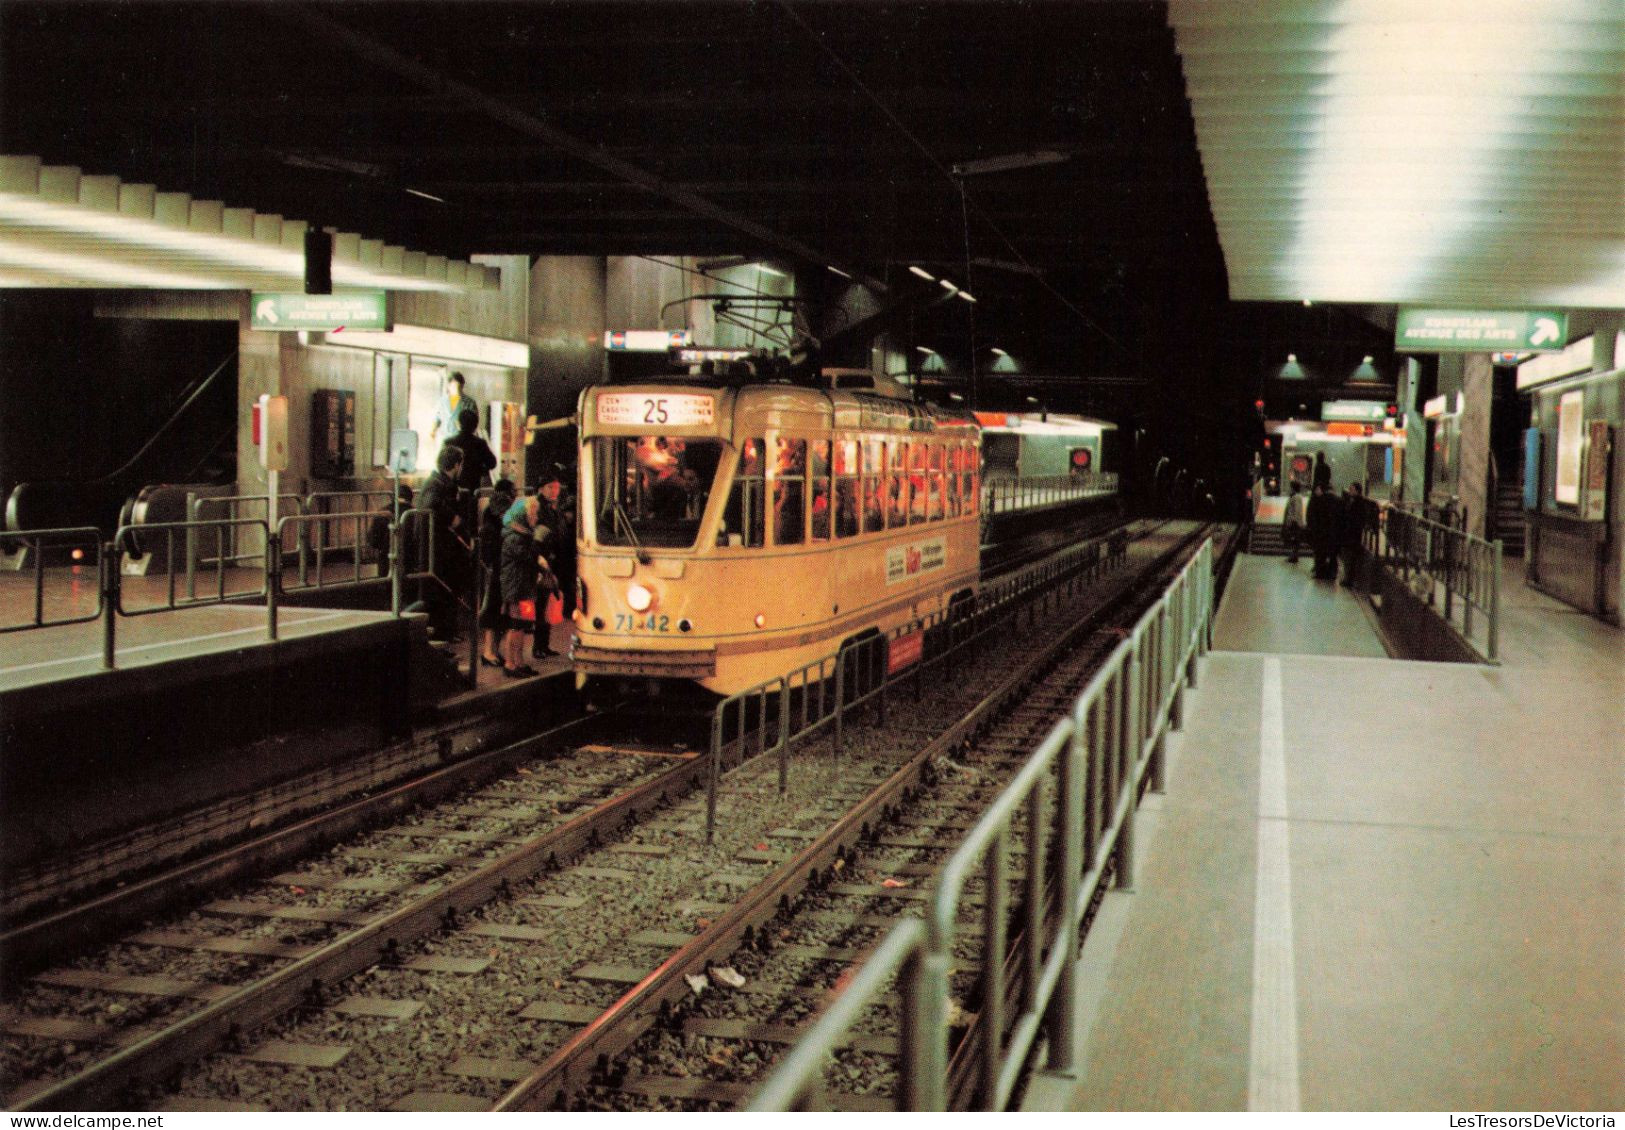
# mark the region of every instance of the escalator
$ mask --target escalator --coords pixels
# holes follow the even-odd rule
[[[127,510],[127,501],[146,485],[163,482],[226,484],[235,482],[237,467],[237,353],[234,349],[204,375],[186,384],[170,402],[165,418],[138,447],[111,472],[88,478],[39,478],[19,483],[6,495],[4,526],[10,531],[93,526],[110,536]]]

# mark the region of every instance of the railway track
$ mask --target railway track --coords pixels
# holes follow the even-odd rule
[[[319,1078],[305,1105],[342,1109],[460,1109],[459,1104],[547,1105],[600,1084],[609,1061],[694,991],[687,982],[768,938],[769,923],[808,886],[855,865],[857,843],[916,791],[943,751],[938,740],[913,757],[872,793],[858,762],[802,768],[824,809],[807,809],[800,798],[776,799],[770,773],[742,770],[729,792],[756,790],[769,823],[733,828],[725,849],[695,851],[696,802],[673,803],[704,771],[693,751],[586,747],[522,769],[467,799],[370,834],[322,860],[190,912],[184,926],[143,930],[67,969],[46,970],[6,1004],[8,1103],[12,1108],[94,1107],[135,1098],[143,1105],[230,1104],[276,1095],[275,1078],[303,1071]],[[445,1065],[446,1089],[337,1098],[328,1087],[341,1063],[386,1086],[391,1076],[360,1038],[376,1027],[407,1029],[428,999],[479,996],[462,990],[492,971],[515,986],[554,985],[547,999],[504,1000],[497,1015],[530,1022],[532,1035],[516,1050],[495,1033],[470,1033],[467,1022],[427,1030],[464,1051]],[[570,946],[570,922],[582,906],[629,899],[659,924]],[[151,1085],[203,1056],[176,1097]],[[377,993],[335,988],[356,975],[381,985]],[[309,1039],[311,1025],[355,1041]],[[577,962],[594,941],[603,960]],[[911,719],[916,729],[930,725],[930,708]],[[545,951],[564,957],[548,977]],[[753,897],[731,901],[740,886]]]

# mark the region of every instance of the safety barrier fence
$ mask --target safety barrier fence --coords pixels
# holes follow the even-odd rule
[[[99,530],[94,527],[73,527],[34,531],[0,532],[0,552],[8,554],[25,552],[31,569],[32,590],[27,621],[0,624],[0,634],[93,621],[101,616],[103,549]],[[51,590],[52,573],[47,571],[47,562],[67,564],[72,572],[57,575],[65,592],[59,594]],[[82,591],[86,577],[94,580],[94,603],[87,608]]]
[[[1090,473],[1015,479],[983,479],[983,517],[1019,510],[1043,508],[1089,498],[1114,494],[1118,487],[1118,475],[1114,473]]]
[[[300,587],[310,585],[313,558],[334,559],[346,554],[358,561],[375,559],[377,552],[367,539],[368,525],[362,522],[299,522],[295,529],[296,538],[282,541],[282,552],[296,555]],[[319,492],[303,495],[286,494],[278,496],[277,523],[286,518],[334,517],[365,512],[371,517],[386,515],[391,511],[393,492],[385,487],[350,491]],[[264,548],[241,545],[243,539],[225,534],[241,527],[210,530],[196,526],[184,545],[188,594],[194,593],[193,577],[197,572],[223,563],[233,565],[253,564],[260,559]],[[228,521],[252,517],[265,518],[270,503],[266,495],[212,496],[188,493],[185,512],[189,521],[201,522],[211,518]],[[319,570],[315,587],[323,587]]]
[[[1499,620],[1503,549],[1501,540],[1486,541],[1456,526],[1432,521],[1411,510],[1384,506],[1377,521],[1365,524],[1362,541],[1365,549],[1491,663],[1499,663]]]
[[[484,579],[476,563],[469,594],[450,587],[442,578],[458,576],[447,560],[454,551],[427,511],[407,510],[391,523],[381,512],[363,511],[289,515],[272,527],[261,516],[123,525],[105,543],[95,526],[0,533],[0,551],[27,550],[32,563],[32,589],[27,620],[0,624],[0,634],[97,621],[102,622],[103,667],[116,668],[117,619],[219,605],[264,603],[267,640],[279,638],[281,595],[300,591],[391,583],[393,613],[402,614],[407,581],[448,587],[450,598],[476,602]],[[326,558],[329,529],[348,529],[346,540],[360,539],[381,520],[388,535],[378,576],[362,576],[362,558],[350,553],[342,577],[332,577]],[[207,569],[185,559],[180,547],[189,544],[230,544],[250,535],[264,547],[255,561],[240,554],[215,554],[207,558]],[[124,559],[161,550],[168,565],[163,575],[147,575],[136,587],[124,578]],[[303,580],[289,578],[283,547],[290,543],[309,545],[316,566],[314,577],[300,569]],[[458,546],[457,559],[467,559],[467,546]],[[52,589],[53,575],[63,591]]]
[[[1062,1072],[1075,1066],[1076,972],[1082,917],[1109,873],[1118,888],[1133,884],[1135,818],[1142,782],[1159,791],[1164,785],[1166,734],[1182,725],[1184,689],[1196,686],[1198,659],[1208,651],[1213,611],[1213,546],[1210,539],[1104,663],[943,867],[925,920],[907,919],[891,931],[753,1097],[749,1110],[819,1109],[824,1071],[847,1036],[893,988],[901,999],[896,1104],[900,1110],[945,1111],[949,1097],[949,1010],[959,908],[977,878],[982,885],[980,1034],[972,1045],[979,1103],[986,1110],[1003,1110],[1040,1035],[1048,1038],[1047,1066]],[[1012,845],[1018,831],[1023,838],[1026,863],[1012,892]],[[1009,931],[1014,924],[1020,932],[1013,953]]]
[[[917,698],[928,673],[942,670],[950,680],[957,675],[956,665],[968,651],[1014,615],[1027,617],[1028,626],[1081,584],[1094,580],[1104,568],[1121,562],[1126,552],[1127,533],[1121,530],[1078,545],[1046,561],[982,589],[975,599],[960,602],[908,625],[858,639],[827,656],[722,700],[713,710],[707,785],[707,840],[712,838],[724,754],[777,754],[780,792],[787,788],[789,752],[793,744],[828,727],[835,756],[842,752],[846,720],[852,710],[874,702],[882,726],[887,721],[890,699],[904,679],[913,679],[913,696]]]

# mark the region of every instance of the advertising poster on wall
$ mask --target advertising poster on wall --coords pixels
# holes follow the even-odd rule
[[[1557,462],[1555,481],[1555,499],[1558,504],[1577,507],[1580,501],[1581,459],[1583,440],[1583,391],[1577,390],[1563,394],[1559,401]]]
[[[1584,465],[1584,499],[1581,517],[1588,521],[1603,521],[1606,515],[1607,489],[1611,444],[1609,423],[1604,420],[1591,420],[1586,427],[1587,438]]]

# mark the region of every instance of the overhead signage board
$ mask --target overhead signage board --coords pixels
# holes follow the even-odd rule
[[[1387,414],[1387,402],[1342,400],[1324,401],[1321,407],[1321,420],[1329,421],[1379,422],[1385,419]]]
[[[1588,334],[1566,346],[1563,350],[1534,357],[1519,364],[1517,369],[1516,388],[1520,391],[1563,377],[1591,370],[1594,359],[1594,334]]]
[[[606,330],[604,334],[604,349],[611,351],[642,352],[657,352],[664,353],[671,349],[680,349],[693,344],[688,330],[677,330]]]
[[[390,329],[386,293],[382,288],[321,295],[294,293],[252,292],[250,305],[251,329],[271,331],[308,331],[331,332],[341,329],[377,331]]]
[[[1557,351],[1566,345],[1568,329],[1566,312],[1553,310],[1507,311],[1415,308],[1401,307],[1398,312],[1395,331],[1395,349],[1406,352],[1495,352],[1513,350]]]

